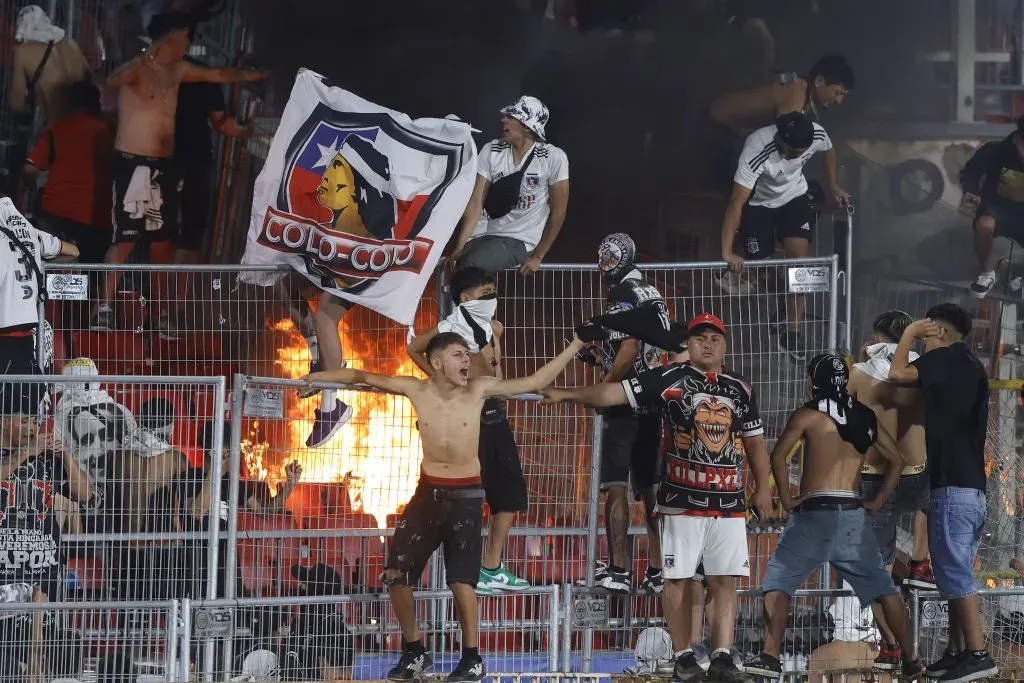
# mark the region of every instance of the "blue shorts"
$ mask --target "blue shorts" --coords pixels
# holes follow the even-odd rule
[[[973,488],[945,487],[932,490],[928,520],[928,533],[932,567],[941,597],[952,599],[970,596],[976,593],[974,565],[978,553],[986,516],[986,497],[984,492]]]
[[[890,574],[884,567],[874,534],[863,509],[793,511],[774,553],[768,563],[763,583],[764,593],[776,591],[792,596],[814,570],[829,562],[852,587],[862,605],[869,605],[886,596],[899,594]]]

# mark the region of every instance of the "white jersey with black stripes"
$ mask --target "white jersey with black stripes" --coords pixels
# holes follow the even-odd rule
[[[783,157],[776,148],[775,140],[776,128],[774,124],[756,130],[746,139],[734,178],[734,183],[753,190],[749,205],[777,208],[808,192],[808,185],[803,173],[804,166],[816,152],[831,150],[832,143],[824,128],[819,123],[813,123],[814,135],[812,144],[799,157],[791,159]]]

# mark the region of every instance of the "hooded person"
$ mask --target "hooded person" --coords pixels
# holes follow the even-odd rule
[[[523,96],[501,110],[502,137],[485,144],[479,153],[476,185],[459,225],[452,254],[459,267],[474,266],[493,273],[507,268],[519,268],[522,274],[535,272],[552,247],[565,219],[569,193],[569,164],[564,151],[546,141],[546,128],[549,118],[548,108],[535,97]]]
[[[64,100],[63,90],[67,86],[89,78],[90,68],[77,43],[65,34],[64,30],[54,25],[44,10],[36,5],[29,5],[20,11],[16,20],[14,65],[7,102],[13,112],[33,115],[37,104],[40,108],[44,124],[48,126],[63,117],[67,110],[67,104]]]
[[[812,359],[808,366],[808,376],[811,383],[811,398],[803,407],[824,413],[833,420],[842,439],[856,448],[859,453],[865,454],[877,438],[877,420],[871,409],[858,401],[847,391],[850,375],[844,359],[836,354],[823,353]]]

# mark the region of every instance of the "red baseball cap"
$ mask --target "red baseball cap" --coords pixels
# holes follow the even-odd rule
[[[689,334],[702,327],[708,327],[726,336],[726,329],[723,322],[716,316],[709,313],[705,312],[696,316],[688,323],[687,330]]]

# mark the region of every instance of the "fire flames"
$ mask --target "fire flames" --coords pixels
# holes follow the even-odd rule
[[[284,481],[284,466],[295,460],[303,466],[303,482],[346,482],[352,505],[355,511],[373,515],[379,528],[386,528],[388,515],[395,513],[409,500],[415,487],[422,456],[415,414],[409,401],[404,397],[372,392],[339,391],[339,398],[353,408],[352,419],[322,447],[311,450],[304,445],[313,425],[314,411],[320,404],[320,395],[301,400],[291,391],[285,405],[285,421],[273,441],[277,464],[269,464],[268,449],[255,444],[246,449],[246,464],[252,476],[277,481]],[[310,356],[306,343],[289,319],[271,326],[275,330],[288,333],[287,343],[277,347],[275,365],[279,375],[288,378],[300,378],[308,373]],[[342,346],[350,366],[361,362],[347,357],[359,345],[343,323],[341,328]],[[408,357],[399,360],[391,374],[424,376]]]

